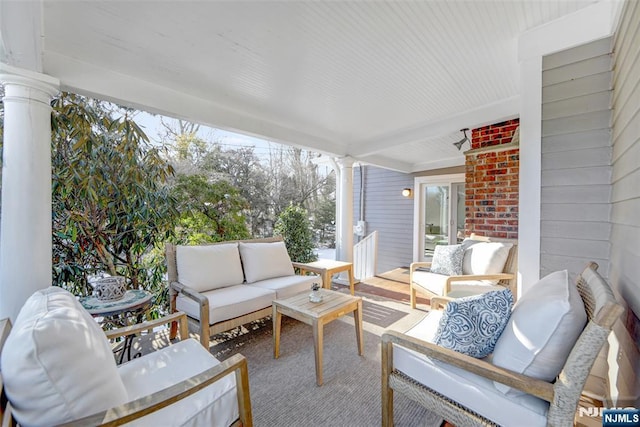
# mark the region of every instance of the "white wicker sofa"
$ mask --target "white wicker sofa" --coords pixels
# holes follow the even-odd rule
[[[177,246],[170,243],[166,245],[166,254],[170,292],[170,304],[171,312],[182,311],[199,324],[198,328],[202,345],[208,348],[210,336],[267,316],[272,313],[272,300],[285,298],[310,289],[312,283],[319,283],[319,276],[304,276],[296,275],[285,245],[281,237],[236,241],[230,241],[207,245]]]

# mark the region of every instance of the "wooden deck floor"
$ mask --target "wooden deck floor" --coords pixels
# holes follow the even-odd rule
[[[408,305],[410,302],[409,271],[408,267],[401,267],[379,274],[355,285],[356,292],[379,296],[399,301]],[[429,299],[424,297],[418,296],[417,304],[429,304]]]

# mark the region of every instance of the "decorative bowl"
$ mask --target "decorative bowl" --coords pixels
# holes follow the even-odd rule
[[[111,277],[106,277],[95,280],[92,284],[94,288],[93,293],[96,298],[103,301],[111,301],[121,299],[124,295],[126,291],[126,282],[125,277],[119,276],[113,276]]]

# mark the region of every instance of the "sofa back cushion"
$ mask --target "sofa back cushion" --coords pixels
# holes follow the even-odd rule
[[[564,270],[549,274],[530,288],[515,305],[506,327],[496,344],[493,355],[493,364],[546,381],[551,381],[558,375],[564,365],[569,354],[586,323],[587,318],[583,303],[576,286],[568,281],[568,272]],[[511,395],[523,394],[503,384],[495,383],[496,388]]]
[[[49,426],[71,421],[128,402],[127,392],[118,374],[114,357],[104,333],[93,318],[82,307],[73,295],[59,287],[50,287],[33,294],[26,302],[19,314],[2,352],[1,369],[7,394],[12,404],[16,418],[21,425],[35,425]]]
[[[246,280],[247,283],[253,283],[262,280],[285,276],[290,276],[295,274],[293,267],[284,242],[258,243],[246,243],[240,242],[240,252]]]
[[[238,243],[191,246],[176,246],[176,262],[179,282],[199,292],[204,292],[224,287],[242,284],[244,280],[242,266],[238,249]]]
[[[511,243],[495,242],[481,242],[472,245],[465,249],[463,258],[462,269],[463,274],[468,275],[472,274],[477,275],[495,274],[502,273],[509,254],[510,249],[513,245]]]

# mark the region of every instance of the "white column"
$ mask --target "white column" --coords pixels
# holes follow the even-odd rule
[[[520,125],[519,217],[518,238],[518,286],[517,290],[519,297],[539,279],[540,265],[540,254],[541,186],[541,147],[542,57],[538,56],[521,62],[520,71],[522,86]]]
[[[0,79],[5,89],[4,104],[4,133],[2,179],[2,212],[0,220],[0,318],[9,317],[13,321],[27,298],[35,291],[50,286],[52,281],[52,217],[51,194],[51,113],[50,100],[58,91],[58,81],[48,76],[24,70],[19,70],[2,64]]]
[[[354,160],[348,156],[337,160],[340,170],[338,186],[339,202],[337,205],[337,230],[338,238],[336,244],[336,259],[347,262],[353,262],[353,166]]]

